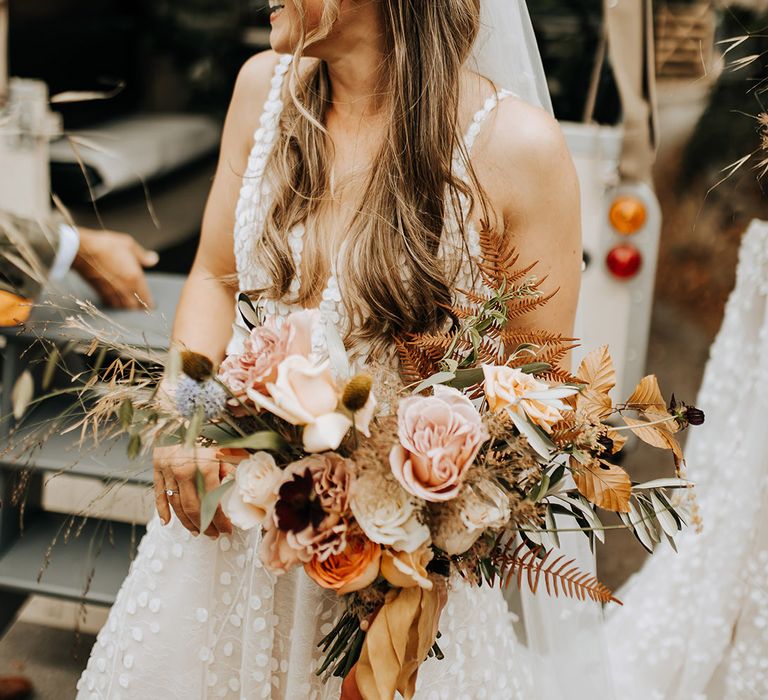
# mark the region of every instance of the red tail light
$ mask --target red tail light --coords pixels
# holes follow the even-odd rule
[[[610,272],[617,278],[626,280],[632,278],[640,271],[643,261],[642,255],[636,247],[628,244],[615,246],[608,254],[606,260],[606,264]]]

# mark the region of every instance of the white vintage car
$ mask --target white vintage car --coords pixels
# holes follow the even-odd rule
[[[655,150],[655,70],[651,0],[592,0],[573,5],[556,0],[529,0],[529,6],[539,38],[553,94],[555,108],[574,158],[581,183],[584,257],[583,282],[575,332],[582,344],[574,360],[598,346],[609,344],[618,372],[617,396],[628,396],[644,372],[661,224],[660,208],[651,184],[650,170]]]

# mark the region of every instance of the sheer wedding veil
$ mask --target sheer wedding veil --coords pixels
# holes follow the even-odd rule
[[[560,598],[550,598],[542,588],[535,596],[526,589],[518,592],[513,585],[507,594],[510,607],[521,616],[519,631],[528,650],[530,667],[534,678],[537,700],[559,700],[565,697],[607,700],[615,697],[607,660],[602,611],[596,603]],[[481,0],[481,28],[468,67],[493,81],[498,89],[509,89],[520,99],[554,113],[538,46],[525,0]],[[584,533],[573,531],[560,534],[559,550],[554,556],[562,554],[565,559],[573,559],[582,571],[595,572],[595,559]],[[557,516],[558,527],[565,529],[579,528],[573,519]]]
[[[499,89],[503,88],[511,91],[525,101],[543,108],[551,114],[553,110],[549,91],[538,47],[525,0],[481,0],[481,28],[473,51],[470,68],[492,80]]]

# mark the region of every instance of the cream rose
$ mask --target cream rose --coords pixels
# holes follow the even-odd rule
[[[489,437],[479,413],[470,400],[457,390],[442,386],[436,386],[432,397],[411,397],[401,401],[398,410],[398,436],[401,443],[393,448],[390,454],[390,465],[394,475],[407,491],[427,501],[438,502],[451,500],[457,496],[461,488],[465,472],[473,463],[481,446]]]
[[[235,472],[235,485],[224,498],[222,504],[223,511],[236,527],[245,530],[249,530],[264,522],[277,499],[278,488],[282,482],[283,475],[270,454],[263,452],[259,452],[240,462]]]
[[[337,449],[353,422],[348,416],[338,412],[339,394],[337,385],[330,371],[328,361],[317,364],[303,356],[291,355],[281,362],[278,368],[276,382],[267,384],[268,397],[252,389],[247,390],[248,397],[259,407],[294,425],[304,426],[303,437],[304,448],[309,452],[320,452]]]
[[[373,541],[400,551],[413,552],[430,540],[429,528],[417,519],[418,505],[411,494],[407,493],[395,480],[372,470],[368,470],[357,476],[353,482],[350,494],[350,508],[358,524],[368,538]]]
[[[507,523],[510,517],[509,499],[506,493],[490,480],[484,480],[464,489],[459,497],[452,502],[448,508],[442,510],[434,530],[433,537],[435,545],[451,556],[462,554],[472,547],[486,530],[499,529]]]
[[[553,387],[518,369],[505,366],[482,365],[485,378],[484,390],[491,410],[497,412],[507,409],[521,417],[525,416],[533,423],[548,433],[552,432],[552,426],[563,419],[562,411],[568,411],[568,405],[561,400],[567,396],[576,394],[579,390],[566,387]]]
[[[433,557],[432,549],[427,545],[424,546],[412,553],[384,550],[382,554],[381,567],[381,574],[391,585],[401,588],[405,588],[418,586],[427,590],[433,590],[433,581],[428,577],[427,566]]]

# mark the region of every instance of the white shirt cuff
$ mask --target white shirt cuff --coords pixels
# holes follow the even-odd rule
[[[78,231],[73,227],[66,224],[61,224],[58,229],[59,233],[59,244],[55,258],[49,274],[49,279],[53,281],[59,281],[64,278],[70,269],[78,253],[80,245],[80,237]]]

